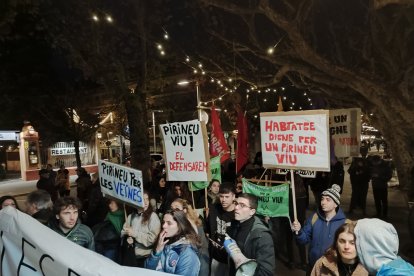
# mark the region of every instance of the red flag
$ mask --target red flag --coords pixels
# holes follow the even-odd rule
[[[238,173],[248,161],[248,134],[247,119],[244,113],[241,108],[238,111],[237,130],[238,128],[237,143],[237,147],[236,168],[236,172]]]
[[[211,157],[215,157],[221,155],[220,162],[222,163],[229,158],[230,158],[230,154],[229,149],[226,143],[223,132],[221,128],[220,120],[214,106],[212,106],[211,111],[212,128],[211,132],[210,143],[210,153]]]

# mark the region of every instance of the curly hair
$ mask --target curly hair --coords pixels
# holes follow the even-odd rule
[[[81,201],[78,198],[67,196],[63,197],[61,197],[57,199],[53,207],[53,213],[56,215],[60,214],[61,211],[71,206],[75,209],[80,210],[82,207]]]

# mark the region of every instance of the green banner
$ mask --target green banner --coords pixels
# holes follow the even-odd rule
[[[289,217],[289,184],[282,184],[277,186],[271,187],[259,186],[252,183],[243,178],[242,180],[243,184],[243,192],[253,194],[258,197],[258,203],[257,214],[270,217]]]
[[[221,184],[221,169],[220,156],[218,156],[210,159],[210,165],[211,175],[212,179],[216,179],[220,181]],[[203,189],[208,187],[209,183],[210,182],[206,182],[203,181],[199,182],[190,182],[190,189],[191,191],[195,191]]]

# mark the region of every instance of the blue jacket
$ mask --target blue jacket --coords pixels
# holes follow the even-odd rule
[[[315,263],[325,252],[333,243],[336,230],[345,222],[346,217],[341,208],[338,207],[337,213],[328,223],[324,216],[317,210],[318,219],[317,219],[312,226],[312,220],[313,214],[309,217],[307,219],[304,225],[298,233],[296,240],[301,244],[305,244],[310,243],[309,250],[309,264],[312,268]]]
[[[163,250],[159,255],[155,255],[153,251],[151,252],[150,256],[146,259],[145,264],[145,268],[164,272],[186,276],[198,276],[200,268],[200,262],[198,256],[197,249],[192,245],[184,238],[183,238],[169,245],[166,245]]]
[[[401,257],[396,257],[398,258],[388,263],[381,266],[377,274],[375,275],[380,276],[386,276],[390,275],[395,276],[409,276],[414,275],[414,267],[410,264],[402,259]]]

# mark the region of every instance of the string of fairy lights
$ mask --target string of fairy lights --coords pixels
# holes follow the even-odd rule
[[[239,91],[239,89],[245,89],[246,101],[246,107],[253,95],[264,95],[261,100],[266,103],[270,97],[269,94],[273,93],[282,98],[283,104],[288,103],[288,97],[285,91],[288,89],[284,86],[261,88],[257,85],[248,85],[247,88],[242,88],[242,84],[237,82],[231,77],[217,78],[210,75],[204,67],[202,62],[198,61],[192,61],[189,55],[184,55],[182,63],[191,69],[196,78],[204,78],[212,84],[215,84],[218,91],[222,91],[219,95],[206,101],[200,101],[200,105],[209,106],[221,101],[226,97],[234,93]],[[108,13],[104,13],[100,16],[96,13],[91,15],[91,17],[94,22],[98,22],[102,20],[113,25],[114,19]],[[160,56],[163,57],[167,55],[166,48],[161,42],[156,42],[155,46]],[[162,27],[161,37],[160,41],[168,42],[171,41],[170,36],[164,27]],[[304,109],[301,105],[297,104],[293,101],[289,101],[291,102],[285,106],[291,110],[300,110]],[[273,55],[276,48],[283,39],[283,36],[281,39],[267,49],[266,52],[269,55]],[[309,107],[312,107],[313,103],[307,92],[303,92],[304,100],[308,102]],[[228,110],[222,109],[226,112]]]
[[[223,100],[223,98],[237,92],[241,87],[240,83],[235,82],[232,77],[217,78],[210,75],[201,61],[193,61],[188,54],[184,56],[183,63],[191,69],[193,74],[198,77],[202,77],[209,79],[209,83],[216,84],[218,90],[224,91],[217,96],[209,100],[200,102],[200,104],[205,106],[212,105]],[[267,94],[271,93],[279,94],[284,102],[287,103],[288,97],[285,92],[288,89],[284,86],[276,87],[258,88],[258,85],[250,85],[250,87],[245,89],[246,95],[246,104],[247,104],[253,93],[266,95],[262,98],[262,102],[268,102]],[[303,106],[297,104],[292,100],[288,106],[289,110],[304,110]],[[159,42],[155,44],[161,57],[166,55],[165,47]],[[267,54],[272,55],[275,49],[284,37],[282,37],[277,43],[267,49]],[[311,108],[313,105],[312,100],[306,90],[303,95]],[[166,30],[162,27],[163,33],[163,39],[166,41],[170,40],[170,36]],[[222,109],[226,112],[228,110]]]

